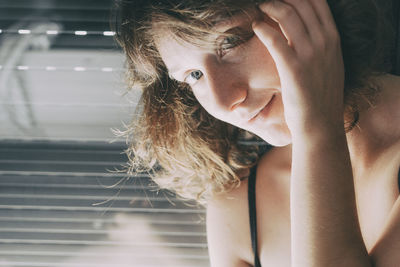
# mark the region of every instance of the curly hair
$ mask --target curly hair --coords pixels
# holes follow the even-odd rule
[[[212,28],[215,24],[239,12],[245,12],[259,1],[235,0],[190,0],[186,1],[172,0],[153,1],[147,0],[120,0],[116,2],[115,23],[116,38],[126,54],[128,88],[142,89],[142,96],[135,117],[124,133],[128,137],[129,145],[127,152],[130,172],[148,172],[156,183],[162,188],[170,189],[182,197],[203,202],[214,194],[227,191],[239,185],[243,174],[251,167],[255,165],[260,155],[257,147],[241,145],[238,141],[247,132],[216,119],[207,113],[197,101],[187,85],[170,78],[155,44],[159,34],[165,30],[176,38],[198,46],[213,45],[211,37],[217,34]],[[372,104],[379,91],[379,86],[373,84],[370,78],[391,71],[390,59],[392,26],[374,0],[334,0],[328,1],[340,34],[345,68],[345,102],[346,112],[349,116],[346,129],[351,130],[357,122],[360,109],[360,98]]]

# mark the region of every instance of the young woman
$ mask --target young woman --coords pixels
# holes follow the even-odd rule
[[[130,87],[140,87],[143,91],[140,113],[128,133],[133,135],[129,152],[132,170],[140,171],[145,166],[153,171],[154,180],[161,186],[173,190],[184,197],[196,199],[207,205],[207,228],[211,266],[337,266],[366,267],[371,266],[394,267],[400,264],[400,207],[398,177],[400,158],[400,77],[388,74],[391,65],[387,64],[391,30],[375,0],[352,1],[294,0],[256,2],[243,0],[145,1],[124,0],[119,3],[118,39],[127,54]],[[239,141],[250,133],[275,146],[263,155],[251,146],[243,146]]]

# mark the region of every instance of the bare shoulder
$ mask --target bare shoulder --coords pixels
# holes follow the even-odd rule
[[[247,179],[242,181],[241,185],[237,188],[227,193],[216,196],[208,203],[207,210],[207,226],[208,238],[211,262],[217,266],[248,266],[252,264],[254,257],[251,246],[249,219],[248,198],[247,192],[248,188],[248,184]],[[259,239],[260,255],[265,254],[263,250],[273,248],[277,238],[287,239],[287,237],[281,237],[279,232],[285,232],[290,233],[290,225],[281,221],[286,220],[288,213],[284,207],[289,204],[288,185],[285,179],[282,175],[287,169],[287,161],[282,159],[283,155],[287,154],[287,149],[279,148],[274,148],[261,158],[257,167],[256,193],[257,211],[258,233]],[[279,227],[279,225],[285,227],[285,229]]]
[[[249,228],[247,198],[247,179],[242,181],[239,187],[227,193],[221,194],[215,197],[207,203],[207,236],[211,266],[248,266],[251,259],[251,244]]]
[[[291,146],[287,146],[274,149],[260,160],[259,166],[257,170],[257,176],[256,191],[258,235],[260,260],[265,266],[290,266],[290,182],[291,160]]]
[[[377,137],[375,142],[379,142],[388,152],[384,154],[386,159],[390,161],[396,161],[396,168],[397,170],[400,162],[400,108],[400,76],[387,74],[382,76],[380,85],[382,90],[379,100],[376,106],[367,113],[364,120],[370,120],[371,128],[375,129],[370,131],[373,135]]]
[[[399,110],[400,102],[400,76],[386,74],[388,75],[382,75],[378,83],[380,85],[381,91],[377,105],[373,108],[368,111],[367,116],[371,116],[373,119],[371,120],[375,127],[381,131],[386,129],[386,133],[396,140],[400,140],[400,108]]]

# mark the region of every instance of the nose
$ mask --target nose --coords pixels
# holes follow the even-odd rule
[[[247,96],[248,88],[245,77],[243,77],[230,68],[226,66],[210,65],[206,71],[206,77],[209,91],[211,99],[216,106],[223,111],[228,112],[238,109],[239,105],[244,102]]]

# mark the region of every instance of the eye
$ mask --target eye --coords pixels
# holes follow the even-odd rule
[[[185,77],[184,82],[185,82],[190,85],[192,85],[200,79],[203,75],[203,73],[199,70],[194,70],[196,71],[192,71],[189,75]]]
[[[239,36],[231,35],[233,36],[228,36],[222,39],[223,40],[219,42],[217,52],[218,56],[222,57],[230,51],[228,50],[230,50],[236,47],[242,43],[243,41]]]
[[[247,24],[235,27],[234,27],[224,32],[221,36],[217,38],[216,43],[216,52],[219,57],[222,57],[233,50],[233,49],[238,47],[242,45],[249,40],[254,36],[254,33],[251,27],[251,24]]]

